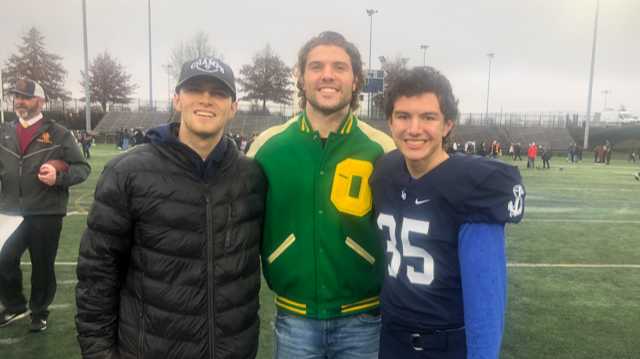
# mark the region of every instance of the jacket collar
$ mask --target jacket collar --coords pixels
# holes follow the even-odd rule
[[[145,141],[152,144],[170,160],[177,165],[190,171],[198,177],[206,180],[215,174],[225,171],[235,160],[238,156],[238,151],[233,142],[224,134],[220,141],[214,148],[204,161],[196,152],[186,145],[179,141],[178,136],[179,123],[172,123],[165,125],[150,129],[145,136]]]
[[[337,131],[337,135],[347,135],[351,132],[354,125],[357,125],[357,117],[350,111],[342,122]],[[308,118],[306,114],[306,111],[302,111],[299,115],[299,120],[298,120],[300,132],[309,133],[315,132],[312,127]]]

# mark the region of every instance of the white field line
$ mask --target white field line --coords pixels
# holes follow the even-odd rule
[[[22,336],[24,337],[12,338],[6,338],[0,339],[0,345],[9,345],[16,344],[24,340],[26,336]]]
[[[640,264],[584,264],[578,263],[574,264],[562,263],[514,263],[512,262],[507,264],[508,267],[519,268],[604,268],[608,269],[617,268],[640,268]],[[78,262],[56,262],[55,265],[58,266],[76,266]],[[25,262],[20,263],[25,266],[29,266],[32,264]],[[59,284],[72,284],[64,282]]]
[[[617,268],[640,268],[640,264],[579,264],[581,263],[573,264],[544,263],[508,263],[507,267],[524,268],[604,268],[608,269]]]
[[[84,211],[80,212],[76,211],[70,211],[72,212],[68,212],[67,215],[68,216],[84,215],[88,215],[88,212]]]
[[[548,219],[541,218],[537,219],[537,218],[530,219],[525,217],[523,220],[523,223],[528,222],[535,222],[558,223],[598,223],[621,224],[640,224],[640,220],[615,220],[593,219],[552,219],[546,218]]]

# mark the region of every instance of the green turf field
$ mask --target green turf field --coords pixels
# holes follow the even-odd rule
[[[640,184],[632,176],[632,172],[640,170],[640,166],[628,163],[625,154],[608,166],[587,162],[571,165],[558,156],[552,158],[552,170],[523,169],[524,162],[519,162],[528,194],[524,220],[521,224],[508,227],[509,299],[502,357],[511,359],[576,358],[621,359],[640,358],[640,251]],[[106,161],[118,153],[112,145],[99,145],[93,148],[92,166],[94,170],[89,180],[73,189],[69,209],[71,215],[66,217],[57,260],[58,291],[51,309],[49,329],[45,333],[28,334],[28,321],[18,322],[0,330],[0,359],[49,358],[73,359],[81,357],[75,337],[74,314],[75,265],[80,235],[84,227],[86,213],[90,206],[96,181]],[[263,285],[261,314],[262,324],[259,358],[270,358],[272,349],[273,296]],[[30,265],[23,265],[27,291]]]

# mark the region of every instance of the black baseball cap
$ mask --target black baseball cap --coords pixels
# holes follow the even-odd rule
[[[18,94],[29,97],[40,97],[46,99],[45,93],[41,85],[34,81],[29,79],[20,79],[15,82],[14,87],[10,89],[10,93]]]
[[[221,60],[213,57],[202,57],[186,62],[182,67],[178,83],[175,88],[176,93],[178,93],[182,85],[189,80],[196,77],[209,77],[219,81],[224,84],[231,93],[231,96],[234,102],[236,99],[236,91],[234,74],[231,68]]]

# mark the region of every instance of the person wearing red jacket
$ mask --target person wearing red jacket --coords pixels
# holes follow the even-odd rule
[[[535,168],[535,158],[536,160],[538,150],[535,142],[532,142],[528,149],[528,159],[527,168]]]

